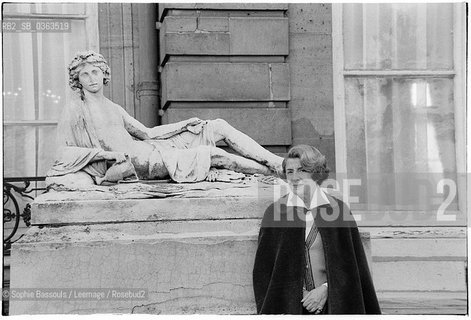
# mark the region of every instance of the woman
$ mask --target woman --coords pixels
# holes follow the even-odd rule
[[[289,150],[288,155],[284,160],[282,166],[291,190],[289,194],[281,198],[266,210],[261,226],[253,273],[253,281],[258,314],[378,314],[380,310],[358,230],[349,208],[341,201],[323,192],[319,185],[328,177],[329,171],[325,158],[316,148],[305,145],[298,145]]]

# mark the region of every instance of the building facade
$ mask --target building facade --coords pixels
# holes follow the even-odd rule
[[[66,67],[76,52],[91,49],[103,54],[111,66],[111,81],[104,94],[148,127],[194,117],[205,119],[222,118],[275,153],[284,154],[294,144],[311,144],[325,154],[333,173],[330,185],[343,193],[357,217],[360,227],[372,235],[373,274],[385,311],[392,313],[466,313],[466,307],[466,119],[465,66],[466,4],[283,4],[279,3],[167,4],[102,3],[98,4],[3,4],[3,20],[67,22],[72,27],[65,32],[3,32],[4,177],[44,176],[53,161],[55,148],[55,128],[68,94]]]

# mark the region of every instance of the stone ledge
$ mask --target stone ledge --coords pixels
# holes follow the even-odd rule
[[[442,315],[447,314],[458,314],[463,315],[467,314],[467,291],[461,291],[438,292],[424,291],[378,291],[377,294],[382,309],[382,313],[386,315],[413,314],[438,314]]]
[[[78,246],[84,243],[101,242],[111,241],[124,244],[134,242],[148,242],[157,243],[165,240],[186,242],[190,241],[204,243],[205,239],[216,237],[220,243],[229,240],[256,240],[258,233],[261,221],[260,219],[227,219],[229,220],[178,221],[140,222],[114,223],[83,225],[69,225],[65,226],[41,228],[37,227],[31,227],[17,243],[17,250],[28,250],[34,247],[39,246],[64,244]],[[362,233],[365,238],[368,234]]]
[[[281,191],[274,191],[273,187],[268,185],[253,185],[246,187],[235,184],[202,182],[195,184],[180,184],[188,188],[197,188],[201,186],[202,190],[192,190],[179,197],[140,199],[120,199],[121,194],[103,191],[49,192],[37,197],[32,205],[32,213],[31,224],[38,225],[87,224],[114,222],[147,221],[205,220],[256,218],[261,218],[265,210],[273,201],[276,193]],[[207,186],[221,187],[226,186],[223,190],[214,189],[204,190]],[[131,188],[131,185],[119,185],[111,188]],[[168,186],[180,186],[177,184],[168,184]],[[103,187],[96,187],[102,190],[108,190]],[[130,193],[123,196],[132,196]],[[138,192],[135,196],[141,196]]]
[[[88,224],[110,222],[145,221],[169,221],[180,220],[229,219],[235,216],[239,218],[260,218],[264,211],[271,203],[273,199],[258,199],[254,198],[250,200],[235,197],[229,198],[180,199],[163,199],[115,200],[101,200],[79,201],[74,202],[66,201],[47,202],[47,203],[34,202],[32,206],[32,217],[31,221],[33,225],[52,224]],[[237,208],[236,213],[231,209]]]

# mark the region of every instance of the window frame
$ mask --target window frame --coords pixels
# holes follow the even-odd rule
[[[86,47],[91,50],[98,52],[99,50],[99,40],[98,17],[98,3],[84,3],[85,7],[85,14],[64,14],[56,13],[52,14],[36,13],[3,13],[3,19],[8,18],[42,19],[60,19],[83,20],[85,24],[86,40]],[[39,129],[46,127],[57,127],[58,120],[54,119],[45,119],[40,120],[37,119],[33,120],[13,120],[3,121],[4,127],[12,127],[35,128],[36,145],[35,158],[35,175],[38,176],[38,163]],[[38,101],[35,100],[34,110],[38,110]],[[0,83],[3,88],[3,76]]]
[[[453,55],[454,67],[452,71],[412,70],[344,70],[343,26],[343,3],[332,4],[332,34],[333,68],[334,116],[336,172],[338,177],[346,177],[347,171],[347,140],[345,106],[345,77],[377,76],[384,77],[390,76],[399,77],[408,77],[435,76],[453,78],[454,101],[455,139],[457,178],[458,204],[457,218],[455,222],[435,221],[426,220],[429,224],[460,225],[466,225],[467,200],[466,202],[467,188],[466,159],[466,52],[466,3],[453,3]],[[371,213],[371,211],[359,210],[360,215]],[[390,220],[382,223],[391,224]],[[413,211],[409,213],[418,213]]]

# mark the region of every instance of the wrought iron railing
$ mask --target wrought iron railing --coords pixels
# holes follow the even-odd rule
[[[31,217],[31,207],[30,202],[34,200],[34,196],[37,191],[43,192],[47,189],[43,187],[38,188],[36,182],[44,181],[46,177],[17,177],[13,178],[3,178],[3,229],[4,233],[3,244],[3,279],[2,290],[7,290],[10,288],[9,269],[10,268],[9,261],[10,252],[12,243],[18,241],[23,235],[17,236],[21,220],[23,220],[25,226],[29,228]],[[5,316],[9,314],[9,299],[6,299],[2,291],[2,315]],[[9,223],[13,224],[13,228],[4,228]],[[26,199],[26,203],[19,201],[19,197]],[[21,208],[19,203],[22,203]]]
[[[3,181],[3,225],[4,234],[3,243],[4,255],[9,253],[12,243],[19,239],[13,240],[15,235],[17,232],[20,225],[21,219],[27,227],[30,226],[31,214],[31,206],[29,202],[21,209],[17,197],[27,198],[32,201],[34,200],[34,191],[46,191],[45,187],[38,188],[32,183],[37,182],[44,181],[45,177],[40,177],[26,177],[4,178]],[[13,223],[13,228],[7,231],[5,228],[5,223]]]

